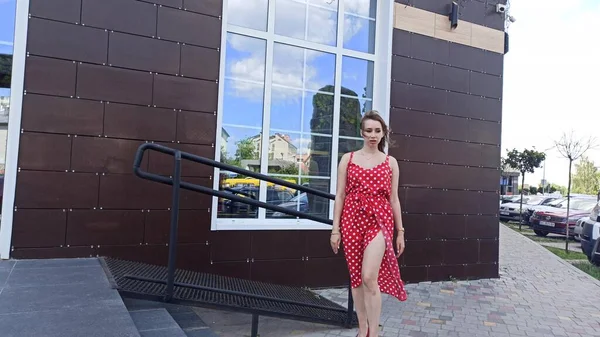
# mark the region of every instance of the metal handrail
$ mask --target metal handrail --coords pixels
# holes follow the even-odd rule
[[[227,199],[250,205],[267,209],[329,225],[332,225],[332,220],[274,205],[248,198],[238,196],[232,193],[223,192],[206,187],[181,181],[181,160],[187,160],[248,176],[257,179],[312,194],[331,200],[335,200],[335,195],[312,188],[296,184],[280,179],[243,169],[238,167],[157,144],[150,143],[140,145],[136,153],[133,166],[134,173],[140,178],[172,186],[171,222],[170,230],[168,268],[167,282],[157,279],[145,280],[149,282],[159,282],[166,283],[165,298],[167,302],[172,300],[175,285],[180,285],[174,282],[179,212],[180,190],[184,189]],[[174,168],[173,175],[169,177],[143,171],[141,165],[146,150],[154,150],[174,157]],[[351,287],[349,283],[348,292],[347,325],[352,326],[353,301]]]

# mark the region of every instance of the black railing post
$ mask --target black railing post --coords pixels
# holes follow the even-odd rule
[[[165,301],[168,302],[173,298],[174,286],[174,278],[175,274],[177,242],[180,193],[181,171],[181,151],[176,151],[174,155],[174,169],[173,174],[172,195],[171,216],[171,220],[169,244],[168,273],[167,280],[167,284],[165,296]]]
[[[350,328],[352,327],[352,323],[354,310],[354,302],[352,294],[352,291],[351,280],[348,286],[348,299],[347,318],[347,327]]]

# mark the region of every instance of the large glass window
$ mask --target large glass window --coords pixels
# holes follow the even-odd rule
[[[1,206],[5,167],[6,152],[8,123],[8,118],[10,110],[11,83],[12,61],[13,49],[16,8],[16,0],[0,1],[0,206]]]
[[[362,145],[359,123],[361,116],[373,107],[374,79],[377,0],[227,0],[224,21],[226,26],[225,45],[223,55],[220,114],[220,150],[216,156],[223,162],[329,192],[334,192],[338,161],[343,153],[359,149]],[[229,172],[220,171],[218,188],[246,197],[328,218],[331,213],[331,203],[324,199]],[[229,224],[272,223],[290,216],[226,200],[219,200],[216,206],[217,223]]]

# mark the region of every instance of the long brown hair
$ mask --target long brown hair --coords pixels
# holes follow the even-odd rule
[[[383,118],[381,116],[376,110],[371,110],[366,112],[362,118],[360,124],[361,132],[362,134],[365,120],[371,120],[376,121],[380,123],[382,127],[383,137],[378,145],[378,151],[384,152],[386,144],[390,143],[389,142],[389,129]]]

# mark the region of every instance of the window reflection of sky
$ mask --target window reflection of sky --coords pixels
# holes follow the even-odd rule
[[[267,83],[272,82],[270,109],[270,132],[288,135],[292,144],[297,148],[299,154],[306,153],[314,136],[331,137],[332,120],[327,120],[327,116],[320,116],[319,129],[314,131],[311,127],[316,95],[329,95],[330,99],[317,100],[327,111],[330,103],[333,111],[333,96],[329,94],[335,78],[335,55],[320,51],[310,50],[299,47],[274,43],[272,77]],[[234,155],[236,148],[235,142],[260,133],[263,120],[266,41],[257,38],[228,33],[226,54],[225,85],[223,104],[223,126],[230,136],[227,145],[229,154]],[[275,34],[332,46],[336,46],[338,0],[270,0],[275,2]],[[371,54],[374,50],[375,0],[345,0],[343,48]],[[344,55],[342,65],[342,86],[350,91],[344,91],[348,95],[360,98],[360,110],[371,108],[373,67],[373,62]],[[266,31],[267,9],[265,0],[229,0],[229,24]],[[341,140],[340,144],[353,149],[363,141],[359,138],[355,140]],[[360,137],[358,133],[351,129],[345,136]],[[329,93],[317,93],[320,89]],[[346,101],[352,98],[341,98]]]
[[[13,55],[14,30],[16,10],[16,0],[0,0],[0,54],[4,54]],[[0,87],[0,97],[10,95],[10,88],[6,88]]]

